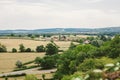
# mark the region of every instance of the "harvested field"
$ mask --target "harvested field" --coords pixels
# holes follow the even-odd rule
[[[16,61],[19,60],[23,62],[23,63],[26,62],[33,60],[38,56],[43,57],[45,53],[0,53],[0,73],[5,72],[9,72],[13,70],[16,66],[15,65]]]
[[[18,39],[0,39],[0,43],[6,46],[8,51],[11,51],[13,47],[14,49],[15,47],[18,51],[19,49],[19,45],[22,44],[27,48],[29,47],[30,48],[33,50],[35,50],[36,46],[42,45],[46,46],[49,42],[50,44],[50,41],[38,41],[32,40]],[[71,42],[69,41],[55,41],[55,43],[61,48],[59,49],[66,50],[67,50],[70,45]]]

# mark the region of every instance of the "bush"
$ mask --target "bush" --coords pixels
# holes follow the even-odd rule
[[[34,63],[39,65],[37,66],[39,66],[42,60],[40,57],[36,57],[34,61],[36,62]]]
[[[0,52],[7,52],[6,46],[5,46],[1,44],[0,45]]]
[[[23,65],[21,61],[18,60],[16,63],[16,65],[18,68],[22,68]]]
[[[31,52],[32,51],[31,48],[28,48],[24,51],[27,52]]]
[[[90,70],[97,69],[103,69],[104,67],[104,66],[103,62],[98,59],[86,59],[84,62],[79,65],[78,70],[85,72]]]
[[[38,46],[36,48],[36,52],[44,52],[45,50],[45,49],[43,45]]]
[[[56,64],[54,59],[50,56],[45,56],[41,61],[41,67],[44,69],[50,69],[56,66],[54,65]]]
[[[100,80],[102,77],[102,73],[97,73],[90,71],[86,73],[90,76],[85,80]]]
[[[13,48],[12,51],[13,53],[17,52],[17,49]]]
[[[20,44],[19,47],[20,52],[25,52],[25,48],[23,44]]]

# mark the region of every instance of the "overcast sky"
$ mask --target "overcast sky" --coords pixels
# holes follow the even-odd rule
[[[0,0],[0,30],[7,29],[33,29],[50,28],[94,28],[103,27],[120,26],[120,0]]]

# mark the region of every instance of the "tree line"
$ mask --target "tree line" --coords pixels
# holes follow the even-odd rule
[[[36,47],[35,51],[30,48],[27,48],[22,44],[19,45],[19,52],[16,48],[12,48],[12,53],[21,52],[19,53],[28,52],[46,52],[46,54],[51,54],[51,55],[58,52],[58,48],[59,48],[54,42],[50,42],[52,43],[49,43],[45,46],[41,45],[37,46]],[[1,44],[0,45],[0,52],[2,53],[3,52],[7,52],[7,50],[6,46],[5,46]],[[51,52],[52,51],[54,52]]]

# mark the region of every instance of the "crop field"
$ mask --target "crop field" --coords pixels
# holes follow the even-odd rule
[[[50,44],[50,41],[38,41],[32,40],[18,39],[0,39],[0,43],[6,46],[7,50],[7,51],[11,51],[13,47],[14,49],[15,47],[18,51],[19,49],[19,45],[22,44],[27,48],[29,47],[30,48],[33,50],[35,50],[36,46],[42,45],[46,46],[49,42]],[[55,41],[55,43],[61,48],[59,49],[66,50],[67,50],[70,45],[71,42],[69,41]]]
[[[23,62],[23,63],[33,60],[37,57],[40,56],[38,57],[43,57],[44,55],[44,53],[0,53],[0,73],[6,72],[10,72],[10,71],[14,70],[15,66],[16,68],[15,64],[17,60],[19,60]]]
[[[13,70],[15,68],[15,64],[17,60],[19,60],[23,62],[23,63],[29,61],[33,60],[38,56],[43,57],[45,53],[0,53],[0,73],[4,72],[8,72]],[[19,50],[19,45],[22,44],[27,48],[29,47],[30,48],[34,50],[35,50],[36,46],[42,45],[46,46],[50,41],[39,41],[31,40],[17,39],[0,39],[0,43],[6,46],[7,50],[7,51],[11,51],[13,47],[14,48],[15,48]],[[69,41],[55,41],[55,43],[61,48],[59,49],[66,50],[67,50],[70,45],[71,42]]]

